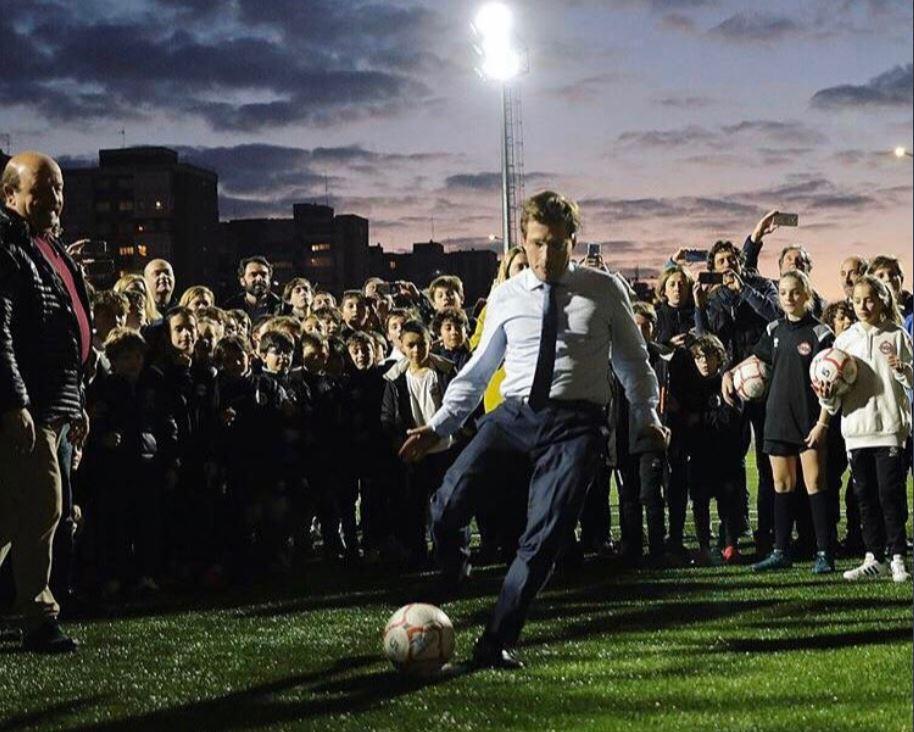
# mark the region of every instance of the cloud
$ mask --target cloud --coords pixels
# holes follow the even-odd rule
[[[220,12],[214,14],[215,3],[184,0],[160,0],[155,8],[126,3],[107,15],[105,5],[88,0],[77,7],[38,2],[29,10],[3,14],[0,23],[7,63],[0,84],[0,102],[28,107],[55,122],[150,118],[164,114],[175,117],[198,116],[214,130],[246,132],[295,124],[323,126],[343,121],[388,116],[433,99],[432,91],[416,71],[434,61],[438,67],[448,64],[435,56],[434,25],[437,15],[433,10],[358,2],[340,3],[329,0],[218,3]]]
[[[455,174],[447,177],[444,182],[445,189],[450,190],[491,191],[500,189],[502,185],[502,177],[500,172],[479,172],[477,173]],[[553,184],[560,176],[556,173],[536,171],[524,174],[524,186],[532,186]]]
[[[797,22],[786,16],[753,12],[749,13],[739,12],[729,17],[708,31],[709,35],[718,37],[728,41],[743,43],[751,42],[764,43],[780,40],[786,37],[800,33],[804,29]]]
[[[621,134],[617,137],[617,142],[630,146],[661,147],[673,147],[688,146],[698,143],[707,143],[712,142],[717,138],[714,133],[703,127],[695,125],[690,125],[686,127],[669,130],[628,131]]]
[[[726,125],[713,129],[694,124],[667,130],[654,130],[626,131],[618,136],[616,142],[624,146],[676,148],[700,145],[710,148],[718,148],[733,142],[734,138],[760,140],[797,145],[811,145],[826,142],[825,134],[798,121],[756,120],[745,120],[737,123]]]
[[[569,102],[579,103],[599,98],[606,93],[608,87],[626,78],[624,74],[617,72],[607,72],[582,78],[570,83],[546,89],[542,94],[559,98]]]
[[[677,109],[685,110],[706,108],[712,106],[716,103],[712,98],[706,96],[692,95],[672,95],[658,98],[654,101],[661,106]]]
[[[896,66],[872,78],[863,85],[846,84],[830,87],[817,91],[810,100],[811,106],[817,109],[828,110],[879,107],[903,107],[910,108],[913,100],[912,85],[914,81],[913,64],[909,64]]]

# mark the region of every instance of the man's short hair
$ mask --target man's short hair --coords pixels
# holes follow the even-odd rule
[[[443,309],[435,314],[432,321],[432,331],[436,336],[440,334],[442,325],[446,322],[450,322],[458,327],[462,327],[467,330],[469,329],[469,321],[467,316],[463,309],[454,307],[449,307]]]
[[[866,274],[873,274],[880,269],[887,268],[904,280],[904,272],[900,262],[899,258],[891,255],[878,255],[872,259],[865,271]]]
[[[581,226],[579,205],[555,191],[545,190],[529,198],[524,202],[522,210],[520,224],[522,235],[526,237],[528,224],[531,219],[545,225],[564,225],[570,237],[575,238]]]
[[[385,329],[389,329],[389,324],[392,318],[401,318],[404,322],[413,318],[416,316],[410,310],[403,308],[394,308],[389,311],[385,320]]]
[[[316,350],[325,348],[327,344],[325,339],[322,335],[315,333],[304,332],[300,339],[302,350],[309,347]]]
[[[92,297],[92,307],[93,313],[100,311],[106,312],[115,317],[126,317],[130,309],[130,302],[126,295],[112,290],[97,290]]]
[[[334,308],[325,307],[319,309],[313,313],[314,317],[318,318],[318,320],[330,319],[334,321],[338,324],[342,324],[341,316],[338,310]]]
[[[714,271],[714,262],[718,253],[724,250],[732,250],[736,254],[738,262],[742,266],[744,263],[744,256],[741,249],[728,240],[717,240],[711,247],[708,252],[707,260],[706,264],[708,271]]]
[[[360,303],[364,303],[366,301],[366,297],[361,290],[351,289],[343,292],[340,300],[340,304],[344,303],[349,300],[354,300]]]
[[[633,314],[642,316],[656,326],[657,320],[657,316],[655,308],[651,303],[644,301],[635,301],[632,305]]]
[[[130,352],[138,352],[144,354],[147,352],[147,344],[140,332],[134,329],[125,327],[115,327],[110,331],[103,344],[104,351],[109,360],[113,361]]]
[[[250,347],[246,340],[238,336],[227,336],[219,340],[215,350],[215,357],[216,361],[221,363],[225,360],[227,352],[233,350],[239,353],[246,354],[250,354]]]
[[[293,338],[281,331],[277,330],[268,330],[261,336],[258,346],[258,352],[263,355],[271,348],[283,353],[288,353],[290,354],[294,352],[295,344]]]
[[[208,320],[217,322],[224,326],[230,320],[231,316],[226,311],[221,308],[213,306],[202,308],[197,311],[197,316],[198,320]]]
[[[293,290],[299,286],[304,286],[313,291],[313,288],[309,280],[303,277],[294,277],[285,284],[282,294],[282,301],[289,302]]]
[[[722,364],[726,362],[727,353],[723,344],[717,336],[709,334],[705,334],[696,337],[689,347],[689,349],[693,356],[700,354],[712,354],[716,355]]]
[[[372,350],[374,347],[374,340],[369,333],[362,331],[355,331],[346,338],[347,349],[352,343],[362,343]]]
[[[796,251],[800,252],[801,258],[805,265],[806,269],[805,271],[812,271],[812,261],[811,256],[804,246],[799,244],[785,246],[781,251],[778,258],[778,267],[781,268],[786,254],[791,251]]]
[[[260,255],[255,255],[241,260],[238,267],[238,277],[243,278],[248,265],[254,263],[267,267],[271,277],[273,270],[272,266],[264,256]]]
[[[401,337],[407,333],[411,333],[419,335],[427,341],[431,342],[431,335],[425,323],[418,319],[412,319],[407,321],[402,325],[401,332]]]
[[[185,306],[178,305],[169,309],[165,315],[164,319],[169,329],[172,320],[177,317],[184,317],[197,323],[197,315],[195,311]]]
[[[428,287],[429,295],[433,297],[436,289],[448,289],[456,291],[462,300],[464,299],[464,291],[463,284],[460,278],[454,275],[440,275],[432,280]]]

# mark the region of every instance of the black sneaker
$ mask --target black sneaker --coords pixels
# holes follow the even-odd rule
[[[489,639],[486,635],[482,635],[477,641],[474,647],[471,665],[477,668],[489,668],[505,670],[515,670],[523,668],[524,664],[510,651],[498,643]]]
[[[23,650],[31,652],[53,654],[75,652],[80,645],[77,641],[63,633],[57,620],[48,620],[24,635],[22,643]]]

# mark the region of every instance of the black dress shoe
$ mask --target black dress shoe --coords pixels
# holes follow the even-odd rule
[[[524,665],[511,651],[483,636],[475,644],[472,659],[472,666],[479,668],[490,668],[508,670],[522,669]]]
[[[23,650],[31,652],[53,654],[75,652],[79,646],[79,642],[64,634],[56,620],[48,620],[24,635],[22,643]]]

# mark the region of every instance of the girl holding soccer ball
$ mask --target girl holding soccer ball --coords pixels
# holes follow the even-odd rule
[[[817,546],[817,553],[812,572],[821,574],[834,571],[832,518],[825,488],[825,457],[829,412],[820,405],[808,374],[810,363],[817,353],[831,346],[834,339],[831,330],[812,315],[813,293],[807,274],[793,270],[782,274],[778,284],[779,302],[785,317],[770,323],[754,349],[754,354],[771,368],[770,383],[766,411],[763,448],[771,464],[775,488],[774,505],[775,547],[770,554],[752,567],[754,571],[785,569],[792,566],[789,550],[794,518],[794,497],[800,468],[809,498]],[[733,387],[723,384],[726,396],[733,398],[726,390]]]
[[[835,347],[855,357],[858,366],[857,379],[852,389],[841,395],[834,394],[833,384],[815,384],[821,403],[830,413],[842,412],[842,431],[849,454],[855,494],[860,505],[866,556],[861,565],[844,573],[844,578],[851,581],[877,577],[886,573],[885,560],[886,546],[891,556],[888,570],[896,582],[910,582],[910,577],[905,566],[906,544],[905,524],[908,514],[905,487],[907,464],[904,447],[911,430],[911,412],[907,394],[914,382],[911,339],[900,325],[900,317],[892,290],[877,278],[865,274],[854,286],[852,301],[858,321],[836,338]]]

